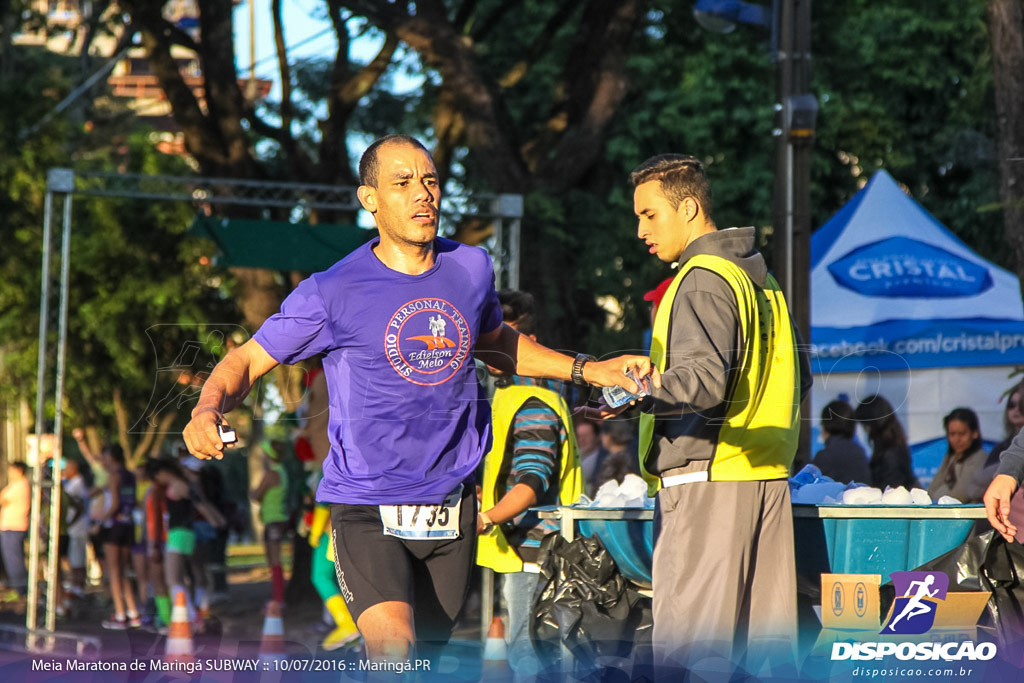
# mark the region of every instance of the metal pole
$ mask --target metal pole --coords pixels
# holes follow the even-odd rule
[[[811,169],[813,158],[813,131],[810,135],[789,139],[793,157],[793,230],[791,256],[794,275],[793,316],[805,338],[809,342],[811,332],[809,278],[810,261],[809,246],[812,229],[811,214]],[[811,50],[811,22],[812,0],[796,0],[794,39],[793,84],[796,93],[803,95],[810,94]]]
[[[255,68],[256,64],[256,59],[255,36],[256,32],[255,9],[255,4],[256,0],[249,0],[249,41],[250,63],[250,69],[246,95],[248,99],[255,100],[257,95]]]
[[[65,377],[67,339],[70,259],[72,194],[65,194],[63,217],[63,226],[61,264],[61,281],[59,319],[59,333],[56,378],[54,447],[50,494],[50,524],[48,544],[48,565],[46,575],[47,592],[46,613],[46,630],[53,632],[56,627],[56,603],[59,590],[58,579],[60,515],[60,506],[62,493],[61,474],[64,387]]]
[[[794,289],[794,189],[794,153],[793,144],[787,137],[785,145],[785,243],[784,278],[784,291],[791,302],[795,301],[799,292]]]
[[[38,456],[41,450],[44,424],[45,393],[44,393],[49,310],[53,191],[48,188],[44,200],[43,250],[42,263],[37,375],[37,394],[35,424],[36,450]],[[33,466],[32,481],[32,496],[30,512],[29,576],[26,615],[26,629],[35,630],[37,623],[39,532],[42,498],[42,472],[38,462]],[[30,637],[29,647],[34,647],[34,637]]]
[[[494,231],[495,250],[493,255],[496,287],[500,290],[506,286],[504,278],[506,277],[504,241],[504,218],[499,215],[493,219]]]
[[[776,81],[776,124],[773,134],[776,138],[776,167],[774,191],[774,206],[773,235],[775,263],[774,269],[782,278],[782,286],[787,300],[792,301],[793,294],[791,270],[792,242],[792,159],[786,119],[786,104],[793,92],[793,75],[792,68],[794,33],[794,0],[782,0],[773,7],[773,22],[778,38],[777,49],[774,56],[777,64]]]
[[[518,290],[520,286],[520,257],[521,235],[521,218],[514,218],[511,222],[509,234],[509,267],[508,286],[512,289]]]
[[[481,567],[481,642],[485,643],[488,636],[490,625],[494,615],[495,572],[491,569],[487,567]]]
[[[796,143],[794,152],[795,194],[794,248],[793,259],[796,281],[797,296],[794,318],[802,333],[806,343],[810,343],[812,333],[810,295],[810,240],[812,232],[811,199],[811,170],[813,163],[813,138],[805,138]],[[797,46],[799,58],[797,73],[797,84],[803,93],[810,93],[812,0],[800,0],[796,20]],[[802,462],[810,461],[810,420],[802,419],[801,424],[800,446],[798,456]],[[811,404],[809,397],[804,404],[808,409]]]

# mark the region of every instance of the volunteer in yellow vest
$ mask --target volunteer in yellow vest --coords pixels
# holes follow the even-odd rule
[[[709,655],[756,667],[763,657],[791,661],[796,630],[796,590],[792,519],[787,478],[797,448],[800,402],[810,385],[810,368],[779,288],[754,245],[754,228],[717,229],[712,217],[710,190],[701,163],[692,156],[669,154],[649,158],[631,174],[639,237],[662,262],[678,264],[678,271],[655,315],[651,356],[662,371],[662,385],[642,404],[640,459],[652,492],[657,492],[653,570],[655,659],[666,669],[685,666]]]
[[[582,491],[582,480],[571,415],[556,383],[517,376],[498,376],[492,406],[493,446],[485,457],[478,531],[477,564],[502,573],[503,592],[508,611],[509,664],[518,676],[533,676],[541,669],[528,632],[532,599],[539,577],[536,561],[541,538],[558,530],[557,522],[541,520],[530,507],[576,502]],[[533,296],[524,292],[504,290],[498,294],[505,323],[535,341]]]

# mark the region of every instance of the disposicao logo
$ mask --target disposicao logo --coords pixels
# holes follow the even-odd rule
[[[948,590],[948,575],[938,572],[907,571],[903,572],[892,572],[891,577],[896,593],[890,618],[880,633],[884,635],[918,635],[926,633],[932,628],[939,603],[945,600]],[[831,660],[877,660],[887,656],[894,656],[901,660],[986,661],[995,657],[997,650],[995,643],[964,642],[865,642],[861,643],[837,642],[832,646]]]
[[[972,296],[985,291],[993,286],[993,280],[987,268],[933,245],[905,237],[893,237],[861,246],[849,252],[828,266],[829,272],[840,286],[868,296],[926,298],[946,298]]]
[[[909,571],[910,572],[893,572],[891,576],[897,596],[893,605],[890,620],[882,630],[882,634],[896,634],[913,635],[926,633],[933,626],[938,603],[946,598],[948,590],[948,577],[945,573]]]

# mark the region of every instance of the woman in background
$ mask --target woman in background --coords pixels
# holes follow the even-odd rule
[[[147,464],[147,473],[155,485],[162,488],[165,502],[167,518],[164,558],[165,577],[172,605],[179,593],[184,593],[190,619],[195,627],[201,630],[205,625],[205,619],[197,612],[195,604],[190,598],[185,585],[195,549],[196,539],[194,524],[197,512],[217,528],[224,526],[224,519],[202,497],[197,484],[192,484],[178,461],[169,458],[151,459]],[[210,606],[203,603],[208,595],[205,572],[193,569],[191,573],[201,610]]]
[[[853,440],[855,430],[854,409],[845,400],[835,400],[826,405],[821,414],[821,430],[825,447],[816,453],[812,463],[820,469],[823,474],[838,482],[857,482],[866,483],[871,480],[868,460],[863,448]]]
[[[955,409],[942,420],[946,431],[948,447],[946,455],[928,489],[930,497],[937,500],[943,496],[950,496],[964,503],[981,503],[981,497],[972,495],[972,478],[984,467],[987,457],[982,442],[977,414],[972,409],[960,407]]]
[[[1014,438],[1024,427],[1024,380],[1010,389],[1006,396],[1007,400],[1003,415],[1004,433],[1004,440],[993,447],[988,456],[983,467],[972,477],[969,489],[970,497],[979,501],[983,498],[985,492],[995,476],[1000,463],[1000,456],[1009,446]],[[979,520],[976,529],[981,532],[992,528],[983,520]],[[1024,500],[1019,490],[1015,498],[1019,501]]]
[[[131,549],[135,542],[136,477],[127,467],[124,452],[119,444],[109,444],[101,450],[101,462],[108,475],[106,490],[108,495],[108,504],[101,518],[103,550],[106,561],[105,568],[109,575],[109,588],[114,607],[114,615],[101,623],[105,629],[124,630],[129,627],[138,628],[142,623],[132,583],[127,575],[127,569],[131,561]]]
[[[872,450],[869,465],[872,486],[882,489],[902,486],[909,489],[921,486],[913,470],[912,459],[904,429],[899,421],[891,404],[883,397],[876,394],[868,397],[860,403],[855,412],[855,419],[863,424],[867,431]]]

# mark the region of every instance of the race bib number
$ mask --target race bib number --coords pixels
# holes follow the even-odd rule
[[[461,485],[447,496],[443,503],[436,505],[379,505],[384,534],[410,540],[424,540],[455,539],[461,537],[459,524],[463,489]]]

